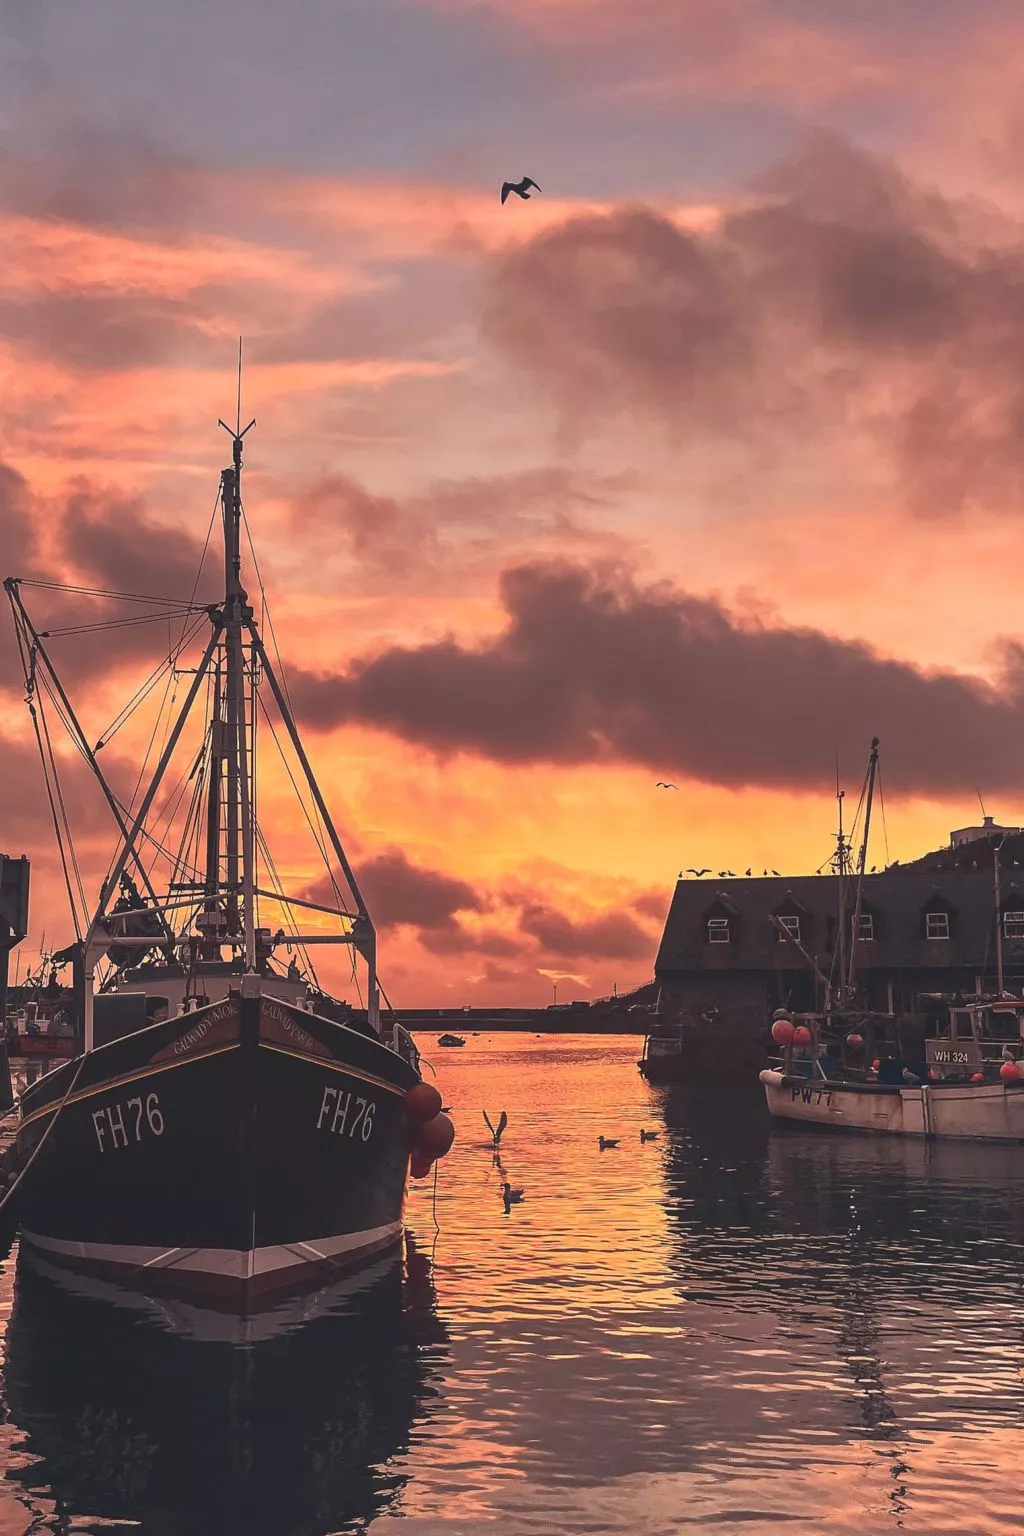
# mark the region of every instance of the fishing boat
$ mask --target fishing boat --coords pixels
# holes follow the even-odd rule
[[[840,1019],[835,1019],[830,1039],[812,1015],[788,1021],[791,1030],[781,1059],[760,1072],[769,1112],[774,1118],[807,1126],[903,1135],[978,1141],[1024,1142],[1024,1001],[1005,996],[970,1000],[926,998],[933,1011],[921,1019],[880,1021],[872,1016],[846,1019],[852,1026],[843,1037]],[[936,1003],[946,1005],[941,1015],[934,1011]]]
[[[79,1004],[74,1052],[22,1094],[12,1167],[23,1241],[51,1260],[149,1291],[171,1291],[246,1310],[286,1290],[318,1285],[400,1242],[407,1174],[423,1175],[455,1135],[434,1088],[421,1082],[417,1047],[381,1002],[374,924],[295,725],[283,672],[264,642],[265,593],[260,621],[241,581],[243,438],[240,415],[230,434],[233,461],[221,474],[217,505],[223,529],[223,595],[210,604],[132,596],[125,625],[154,620],[179,632],[163,670],[185,693],[153,725],[154,768],[131,796],[103,769],[103,739],[87,733],[51,656],[63,627],[52,619],[54,583],[47,583],[51,618],[40,629],[28,610],[33,581],[6,580],[76,934],[69,949]],[[59,784],[61,760],[51,745],[57,716],[88,764],[117,831],[119,843],[95,905],[86,906]],[[325,877],[294,890],[283,881],[258,816],[257,742],[271,734],[322,855]],[[321,987],[311,954],[325,943],[343,946],[355,986],[365,985],[365,1001],[355,1008]],[[108,608],[116,594],[75,588],[76,599]]]
[[[692,1064],[693,1051],[687,1051],[688,1036],[681,1016],[667,1016],[662,1009],[663,994],[660,990],[654,1008],[654,1018],[651,1028],[645,1036],[641,1056],[637,1062],[638,1071],[649,1082],[663,1082],[682,1081],[688,1074],[688,1069]],[[710,1015],[717,1014],[717,1010],[708,1010],[704,1022],[712,1022]]]
[[[866,808],[851,921],[847,926],[847,882],[852,872],[850,846],[842,827],[842,792],[838,789],[839,827],[834,865],[838,878],[838,929],[833,964],[838,960],[838,981],[819,972],[812,957],[778,924],[781,936],[796,944],[824,987],[825,1008],[821,1014],[789,1015],[778,1009],[771,1025],[772,1037],[782,1054],[759,1073],[771,1117],[804,1125],[917,1136],[999,1141],[1024,1141],[1024,1006],[1004,990],[1000,924],[996,922],[998,991],[994,997],[952,998],[922,993],[913,1012],[904,1017],[857,1007],[856,958],[879,741],[872,740],[861,803]],[[995,913],[1000,911],[998,855],[995,862]]]

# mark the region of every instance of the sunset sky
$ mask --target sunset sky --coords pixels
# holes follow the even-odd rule
[[[229,444],[215,422],[233,414],[237,337],[245,343],[246,507],[296,711],[381,932],[381,974],[396,1004],[531,1003],[595,996],[648,980],[675,876],[686,866],[807,872],[833,849],[835,759],[855,802],[872,734],[880,736],[885,809],[871,863],[923,853],[981,814],[1024,822],[1024,669],[1020,524],[1024,487],[1024,19],[1018,4],[940,0],[261,0],[8,0],[0,46],[0,573],[189,596]],[[33,857],[33,946],[70,938],[8,616],[0,648],[0,849]],[[53,650],[97,735],[152,668],[162,639],[134,631]],[[309,892],[319,877],[271,763],[262,802],[279,865]],[[112,846],[104,819],[71,773],[92,892]],[[500,183],[527,173],[544,191],[499,205]],[[125,773],[138,766],[141,736],[119,743]]]

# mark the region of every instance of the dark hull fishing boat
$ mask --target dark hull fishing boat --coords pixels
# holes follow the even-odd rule
[[[76,1054],[24,1092],[14,1158],[16,1200],[24,1241],[57,1262],[151,1291],[170,1290],[245,1309],[286,1289],[315,1285],[399,1242],[407,1173],[423,1176],[454,1137],[435,1089],[421,1083],[415,1045],[398,1023],[381,1015],[374,927],[310,766],[240,577],[242,438],[236,425],[232,466],[222,473],[220,500],[225,540],[225,596],[211,605],[151,603],[158,618],[183,618],[181,642],[168,659],[175,676],[190,679],[184,703],[166,722],[166,745],[137,807],[114,793],[51,662],[45,639],[28,615],[20,580],[6,581],[25,667],[27,696],[42,748],[49,745],[46,710],[58,713],[88,760],[120,832],[120,846],[91,915],[79,909],[70,877],[67,889],[79,938],[62,956],[75,970],[81,1003]],[[299,770],[294,775],[328,872],[328,898],[286,894],[256,815],[256,719],[265,717],[281,748],[265,693],[267,686]],[[327,995],[319,985],[309,948],[324,943],[348,945],[355,984],[357,954],[366,966],[366,1004],[359,1011]],[[156,802],[203,685],[208,708],[194,729],[177,823]],[[209,625],[199,664],[185,667],[183,653]],[[67,871],[67,822],[55,809],[54,823]],[[48,789],[58,770],[54,753],[42,750]]]

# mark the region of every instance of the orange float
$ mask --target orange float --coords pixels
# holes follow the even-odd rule
[[[451,1119],[445,1114],[441,1113],[419,1125],[416,1135],[415,1146],[416,1153],[435,1159],[445,1156],[450,1149],[455,1139],[455,1129]]]
[[[434,1160],[427,1154],[415,1148],[412,1154],[410,1165],[410,1173],[411,1177],[419,1179],[427,1176],[434,1165]]]
[[[794,1029],[793,1036],[793,1044],[796,1046],[805,1047],[811,1045],[813,1041],[813,1037],[810,1029],[803,1025],[799,1025]]]
[[[1018,1064],[1012,1060],[1004,1063],[1000,1066],[999,1073],[1000,1077],[1005,1084],[1019,1082],[1021,1078],[1021,1070]]]
[[[785,1047],[792,1043],[794,1034],[794,1026],[789,1018],[779,1018],[774,1021],[771,1027],[772,1037],[776,1044]]]
[[[430,1121],[441,1112],[443,1103],[440,1093],[433,1085],[421,1081],[407,1091],[404,1100],[406,1109],[412,1119],[420,1123]]]

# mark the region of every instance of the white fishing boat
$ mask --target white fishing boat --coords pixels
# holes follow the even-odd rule
[[[892,1039],[882,1042],[870,1019],[841,1039],[838,1056],[815,1019],[775,1021],[792,1029],[781,1059],[760,1072],[769,1112],[775,1118],[808,1126],[898,1135],[975,1141],[1024,1142],[1024,1000],[1005,997],[951,1002],[941,1016],[924,1020],[923,1059],[903,1055],[898,1021],[892,1020]],[[876,1047],[887,1053],[878,1057],[872,1054]],[[783,1027],[775,1037],[788,1035]]]

